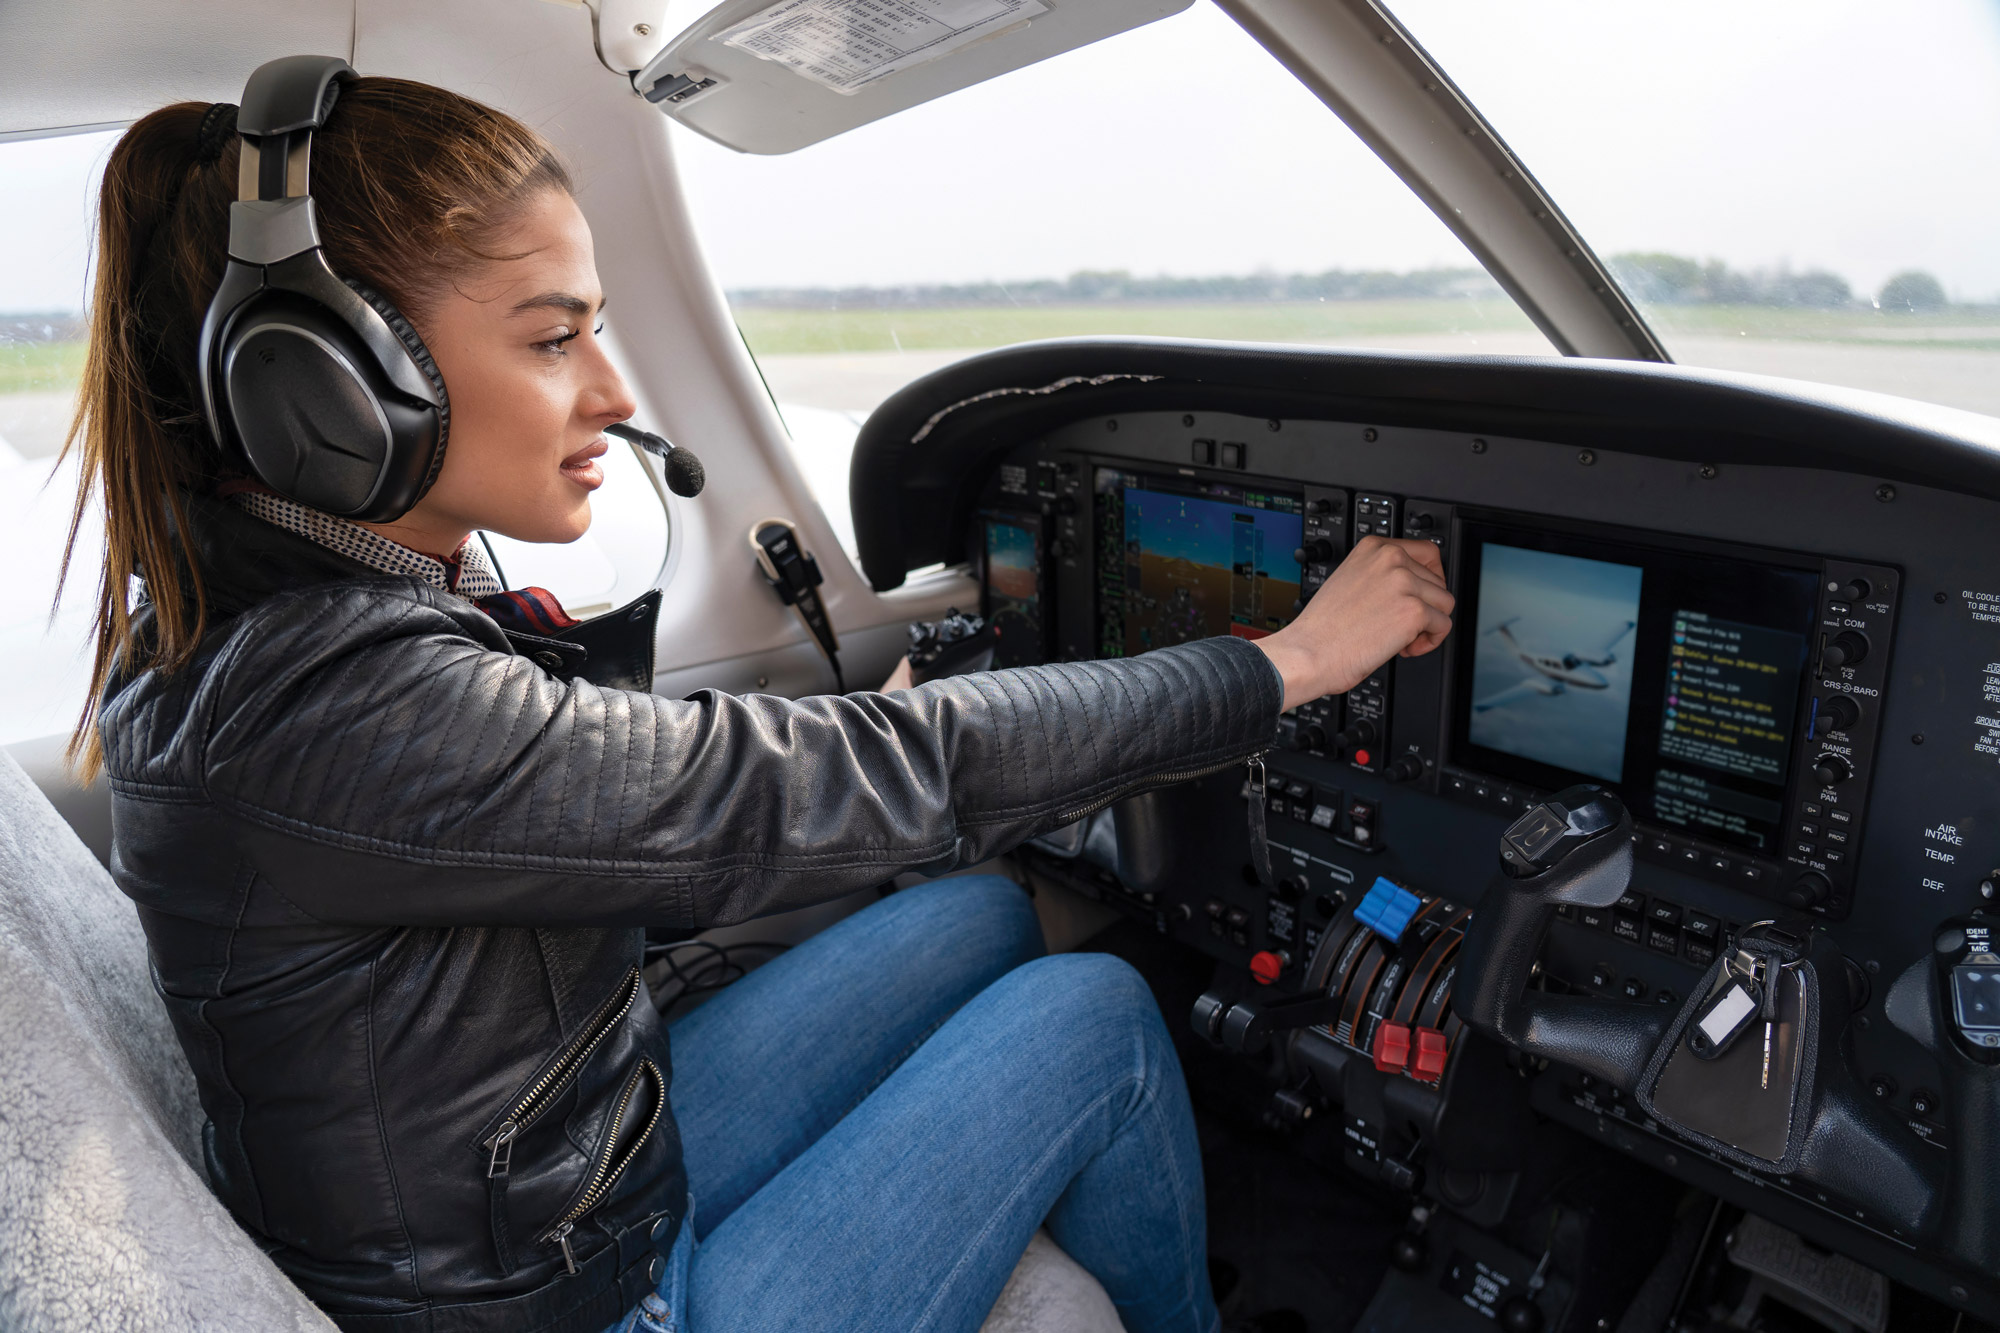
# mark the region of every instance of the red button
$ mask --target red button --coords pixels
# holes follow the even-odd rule
[[[1415,1029],[1416,1049],[1414,1058],[1410,1063],[1409,1071],[1414,1078],[1426,1082],[1436,1082],[1441,1076],[1446,1066],[1448,1051],[1446,1040],[1442,1032],[1433,1028],[1419,1027]]]
[[[1385,1021],[1377,1026],[1371,1052],[1376,1070],[1384,1072],[1394,1072],[1404,1069],[1409,1060],[1411,1051],[1411,1029],[1406,1025]]]
[[[1273,984],[1279,977],[1283,970],[1285,963],[1284,957],[1269,951],[1259,951],[1253,955],[1250,961],[1250,969],[1253,976],[1259,984],[1268,985]]]
[[[1352,756],[1353,762],[1358,765],[1365,766],[1371,764],[1371,753],[1365,749],[1357,749]]]

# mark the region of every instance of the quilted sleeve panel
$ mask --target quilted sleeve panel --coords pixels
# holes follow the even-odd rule
[[[914,867],[934,871],[979,861],[1132,791],[1234,762],[1269,744],[1283,685],[1255,645],[1230,638],[1183,645],[1123,661],[1034,667],[947,679],[902,693],[784,699],[703,692],[683,701],[553,679],[530,661],[483,643],[464,615],[424,600],[338,586],[267,602],[220,653],[201,691],[206,735],[181,725],[175,743],[203,746],[196,768],[210,800],[234,815],[246,848],[295,904],[322,920],[382,924],[720,924],[825,899]]]

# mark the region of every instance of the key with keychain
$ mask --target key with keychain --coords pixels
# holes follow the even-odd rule
[[[1805,959],[1802,941],[1766,922],[1745,929],[1719,962],[1711,980],[1654,1063],[1643,1086],[1645,1109],[1667,1124],[1710,1141],[1753,1165],[1777,1164],[1797,1149],[1796,1110],[1811,1088],[1804,1078],[1807,1053],[1816,1027],[1817,981]]]

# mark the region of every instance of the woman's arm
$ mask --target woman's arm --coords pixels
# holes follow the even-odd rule
[[[317,920],[359,924],[720,924],[828,899],[912,868],[935,872],[984,859],[1139,789],[1232,764],[1269,745],[1280,704],[1352,680],[1436,629],[1430,585],[1403,567],[1423,563],[1410,544],[1383,543],[1355,554],[1372,564],[1330,582],[1294,627],[1260,642],[1217,638],[1116,661],[1055,665],[950,678],[891,695],[820,696],[799,701],[704,692],[682,701],[558,680],[481,640],[491,623],[443,597],[418,602],[351,585],[295,596],[253,616],[207,678],[204,728],[184,727],[208,798],[230,818],[233,840],[290,900]],[[1341,632],[1342,616],[1365,617],[1365,632]]]

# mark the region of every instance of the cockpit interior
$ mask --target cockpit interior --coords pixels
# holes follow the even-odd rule
[[[1220,635],[1256,641],[1289,625],[1357,544],[1376,536],[1431,544],[1457,603],[1444,645],[1284,711],[1262,753],[1092,806],[987,864],[1030,895],[1051,950],[1112,953],[1144,976],[1174,1038],[1201,1136],[1211,1278],[1229,1328],[1368,1333],[1981,1330],[2000,1319],[2000,814],[2000,273],[1992,240],[2000,141],[2000,11],[1969,0],[1909,8],[1484,6],[1448,0],[648,0],[76,0],[0,11],[0,454],[10,547],[0,840],[0,1054],[0,1326],[275,1328],[282,1285],[218,1287],[205,1253],[245,1243],[204,1185],[201,1121],[128,904],[106,877],[119,852],[106,785],[76,781],[63,749],[84,697],[94,514],[70,509],[94,178],[125,125],[170,100],[233,100],[262,61],[312,51],[500,105],[550,138],[572,166],[604,281],[609,345],[641,408],[608,457],[591,535],[566,547],[481,538],[506,584],[548,586],[578,615],[658,594],[652,693],[807,696],[868,690],[909,657],[917,679],[1118,659]],[[922,873],[906,869],[879,887],[649,953],[655,1001],[669,1018]],[[1116,1331],[1088,1272],[1029,1252],[987,1329]],[[206,1232],[165,1237],[128,1214],[169,1184]],[[72,520],[85,555],[51,614]],[[284,1327],[332,1327],[300,1296]],[[73,1303],[76,1266],[110,1293]]]

